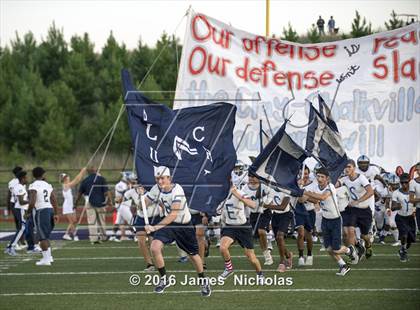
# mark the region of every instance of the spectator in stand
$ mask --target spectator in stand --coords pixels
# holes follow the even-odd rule
[[[325,23],[325,21],[320,15],[318,21],[317,19],[317,24],[320,36],[321,35],[325,35],[324,27]]]
[[[328,31],[330,35],[334,34],[335,30],[335,19],[334,21],[333,16],[331,16],[329,21],[328,22]]]

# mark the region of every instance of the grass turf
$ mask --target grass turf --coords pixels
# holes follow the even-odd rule
[[[279,258],[275,255],[275,264],[271,266],[263,266],[265,277],[292,277],[293,285],[273,285],[269,286],[235,285],[233,276],[227,279],[224,285],[214,285],[212,297],[202,298],[196,285],[180,285],[185,275],[193,277],[195,273],[190,263],[183,264],[177,262],[176,249],[172,246],[165,248],[166,266],[169,275],[175,275],[178,284],[166,289],[164,294],[158,295],[153,293],[153,285],[146,285],[145,281],[157,273],[143,273],[144,264],[133,241],[114,243],[108,242],[93,246],[87,241],[73,242],[53,241],[53,254],[55,261],[51,267],[35,267],[35,260],[40,257],[23,254],[17,257],[11,257],[0,253],[0,301],[1,309],[14,309],[18,307],[24,309],[154,309],[268,309],[274,307],[285,309],[299,308],[322,309],[337,307],[341,309],[370,309],[376,307],[383,309],[420,309],[420,244],[414,244],[409,251],[409,263],[400,263],[397,254],[398,248],[387,245],[374,245],[374,257],[357,265],[344,277],[336,277],[337,266],[325,252],[319,252],[319,244],[314,247],[314,266],[299,268],[295,267],[290,271],[282,274],[275,272]],[[235,245],[231,250],[236,275],[254,276],[255,272],[242,254],[242,249]],[[223,269],[223,261],[220,257],[217,248],[212,247],[207,263],[208,268],[207,275],[215,278]],[[139,275],[141,282],[138,286],[129,285],[129,277],[133,274]],[[296,250],[295,240],[289,240],[288,245],[292,251]],[[260,248],[255,249],[263,264]],[[297,257],[293,262],[297,265]]]

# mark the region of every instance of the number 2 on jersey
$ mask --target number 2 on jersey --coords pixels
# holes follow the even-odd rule
[[[49,202],[48,191],[46,190],[43,191],[44,197],[44,202]]]

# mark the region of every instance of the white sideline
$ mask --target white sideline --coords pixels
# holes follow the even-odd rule
[[[369,288],[362,288],[340,289],[325,289],[321,288],[309,289],[298,289],[287,288],[283,289],[242,289],[220,290],[213,290],[212,293],[237,293],[260,292],[370,292],[393,291],[420,291],[420,288],[379,288],[375,289]],[[75,295],[134,295],[157,294],[152,291],[123,291],[121,292],[112,291],[108,292],[42,292],[20,293],[1,293],[0,296],[10,297],[13,296],[52,296]],[[199,290],[173,291],[168,290],[163,294],[199,294]]]
[[[99,271],[64,272],[43,272],[17,273],[13,272],[9,273],[0,273],[0,277],[5,276],[20,276],[43,275],[47,276],[64,275],[93,275],[120,274],[154,274],[150,272],[146,271],[133,270],[135,271]],[[351,269],[352,272],[359,271],[420,271],[420,268],[356,268]],[[337,268],[313,268],[309,269],[291,269],[286,272],[324,272],[337,271]],[[196,271],[192,270],[173,270],[167,272],[169,273],[195,273]],[[255,270],[251,269],[235,269],[235,272],[255,272]],[[222,269],[218,270],[206,270],[205,273],[221,273]],[[264,269],[263,272],[275,272],[277,269]]]

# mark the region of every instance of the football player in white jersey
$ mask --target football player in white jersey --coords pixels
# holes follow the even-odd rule
[[[239,189],[241,189],[244,185],[248,183],[248,173],[246,167],[246,166],[241,160],[237,160],[237,161],[233,170],[231,173],[231,178],[233,186],[234,185]]]
[[[62,238],[65,240],[79,241],[76,228],[77,222],[77,218],[73,198],[72,188],[79,184],[83,177],[86,172],[86,167],[83,167],[75,178],[71,180],[69,175],[65,173],[61,173],[59,178],[62,185],[62,192],[64,200],[62,210],[63,214],[67,219],[69,223],[67,227],[66,231]]]
[[[122,176],[121,180],[115,185],[115,203],[114,220],[113,235],[108,240],[111,241],[120,242],[125,239],[125,232],[124,221],[121,215],[120,209],[122,205],[124,194],[126,191],[130,189],[130,184],[129,179],[131,172],[125,171],[121,172]],[[122,233],[120,238],[117,237],[118,229]]]
[[[369,232],[371,228],[373,215],[372,217],[371,205],[374,193],[373,189],[367,178],[363,175],[357,173],[355,162],[349,159],[345,169],[346,176],[338,183],[341,183],[348,188],[350,195],[350,201],[349,205],[343,213],[342,211],[342,216],[347,245],[355,245],[358,249],[359,256],[365,255],[369,259],[372,255],[372,245],[370,239]],[[358,226],[361,232],[361,237],[365,243],[364,247],[361,242],[357,242],[356,238],[355,229]]]
[[[29,187],[29,203],[28,214],[31,214],[33,208],[36,208],[36,225],[42,251],[42,259],[35,264],[38,266],[50,266],[53,261],[49,238],[51,233],[58,218],[55,211],[57,207],[57,202],[53,191],[53,187],[48,183],[44,179],[45,170],[40,167],[36,167],[31,171],[35,180]]]
[[[151,243],[153,237],[153,233],[150,234],[148,239],[145,229],[145,216],[141,204],[140,190],[139,187],[133,184],[132,188],[128,190],[124,193],[124,204],[131,206],[132,202],[136,207],[137,211],[135,216],[131,219],[131,224],[135,229],[138,242],[140,253],[143,257],[146,263],[146,266],[144,270],[150,272],[155,271],[155,267],[153,263],[147,243],[147,239]],[[161,219],[160,214],[160,209],[158,204],[152,204],[147,207],[147,215],[149,225],[154,225],[160,222]]]
[[[394,239],[394,243],[392,243],[392,246],[400,246],[401,244],[399,238],[399,234],[395,219],[397,212],[396,210],[392,211],[392,197],[393,193],[399,189],[400,185],[400,181],[398,177],[394,174],[390,174],[388,177],[388,188],[387,186],[388,193],[385,199],[385,232],[387,233],[390,231]]]
[[[405,263],[408,259],[407,251],[410,247],[411,243],[415,242],[416,234],[416,230],[415,219],[414,215],[415,209],[412,203],[409,202],[409,187],[410,177],[408,173],[404,173],[400,176],[400,180],[401,188],[398,190],[393,192],[392,199],[392,210],[397,210],[397,214],[395,219],[399,232],[399,238],[401,242],[401,247],[399,251],[400,261]]]
[[[234,271],[229,250],[230,246],[236,241],[244,250],[246,256],[254,267],[257,273],[258,281],[263,281],[263,276],[260,262],[256,256],[254,251],[252,229],[246,217],[245,211],[246,207],[257,208],[257,202],[248,197],[243,191],[239,190],[232,183],[232,187],[228,196],[221,204],[218,209],[220,210],[221,214],[222,229],[221,233],[220,252],[224,260],[224,272],[219,276],[223,279],[225,279],[231,275]]]
[[[20,217],[20,210],[16,210],[14,209],[14,205],[16,201],[16,199],[13,194],[13,189],[19,182],[16,176],[19,172],[23,170],[21,166],[16,166],[12,171],[14,178],[9,181],[8,184],[7,202],[6,203],[7,208],[12,214],[14,219],[16,230],[19,230],[19,223],[18,221]],[[18,246],[20,250],[19,244],[18,245]]]
[[[369,181],[371,185],[373,190],[375,191],[377,183],[381,183],[383,187],[387,185],[381,175],[381,169],[377,166],[370,164],[370,159],[365,155],[361,155],[357,161],[357,165],[356,172],[365,176]],[[374,234],[376,231],[374,216],[375,214],[375,197],[373,196],[370,200],[370,206],[372,213],[372,224],[369,232],[371,244],[374,240]]]
[[[272,218],[271,224],[272,228],[278,248],[280,259],[279,265],[277,269],[278,272],[284,272],[288,269],[292,268],[293,253],[288,250],[286,246],[285,239],[287,235],[289,227],[293,218],[293,215],[291,211],[291,205],[296,199],[291,200],[291,197],[282,192],[273,189],[269,193],[269,195],[265,198],[264,203],[265,207],[274,208]]]
[[[309,266],[313,265],[313,258],[312,254],[313,244],[312,233],[314,229],[315,225],[316,218],[315,207],[314,202],[317,203],[317,201],[312,202],[307,200],[304,198],[298,200],[295,209],[295,217],[297,232],[298,232],[297,243],[299,253],[298,266],[302,266],[306,265]],[[317,185],[317,182],[312,182],[309,177],[310,173],[309,167],[305,166],[303,172],[303,177],[298,180],[300,187],[310,191],[311,186]],[[307,251],[306,261],[305,259],[304,254],[305,241],[306,239]]]
[[[385,244],[385,239],[386,233],[385,228],[386,199],[389,195],[389,191],[387,186],[383,186],[383,184],[375,180],[375,188],[374,192],[375,198],[375,212],[374,217],[377,230],[377,234],[379,237],[379,241],[381,244]]]
[[[416,167],[417,177],[414,178],[410,181],[409,188],[410,193],[409,198],[409,202],[413,204],[414,205],[416,209],[415,209],[417,225],[417,229],[420,230],[420,163],[419,161],[416,165]]]
[[[324,240],[324,246],[328,251],[331,256],[339,265],[339,272],[335,274],[343,276],[351,269],[344,261],[341,256],[343,254],[348,255],[353,260],[355,260],[357,255],[353,244],[348,247],[342,245],[342,234],[341,230],[342,226],[337,200],[335,186],[329,182],[329,174],[328,170],[324,168],[320,168],[317,172],[317,177],[318,185],[315,187],[311,187],[309,191],[305,190],[303,197],[311,198],[319,201],[319,204],[322,209],[322,228]]]
[[[204,276],[203,263],[198,253],[198,245],[194,228],[191,222],[191,216],[183,189],[180,184],[173,183],[169,168],[164,166],[159,166],[155,171],[156,184],[145,195],[145,204],[149,205],[158,203],[163,207],[164,215],[163,219],[158,223],[154,225],[150,223],[145,226],[145,231],[149,234],[154,232],[153,240],[151,244],[151,251],[157,268],[161,277],[160,282],[155,288],[155,293],[163,293],[166,287],[170,285],[168,278],[167,280],[164,258],[162,253],[164,244],[169,244],[175,241],[178,247],[187,253],[198,274],[201,291],[201,296],[211,296],[210,280]]]
[[[270,190],[265,184],[261,184],[259,180],[255,176],[249,175],[248,179],[248,183],[243,186],[241,190],[245,195],[245,196],[250,198],[257,203],[257,208],[249,208],[250,216],[250,222],[252,227],[253,235],[257,234],[259,239],[259,243],[265,259],[264,265],[273,265],[273,260],[269,249],[268,248],[267,237],[267,232],[271,219],[272,214],[271,210],[263,207],[263,200],[265,196],[267,196]]]
[[[381,175],[381,171],[379,167],[370,164],[370,159],[365,155],[361,155],[357,160],[357,167],[356,172],[360,174],[362,174],[368,179],[372,186],[373,188],[375,184],[374,181],[376,180],[380,182],[383,186],[387,186],[385,181]]]
[[[15,250],[19,240],[24,234],[26,226],[26,214],[28,207],[28,195],[26,190],[27,178],[27,172],[22,170],[16,173],[16,177],[18,181],[18,184],[14,184],[12,188],[12,194],[14,198],[14,209],[17,211],[16,214],[19,214],[18,221],[18,229],[6,249],[5,253],[15,257],[17,254]]]

